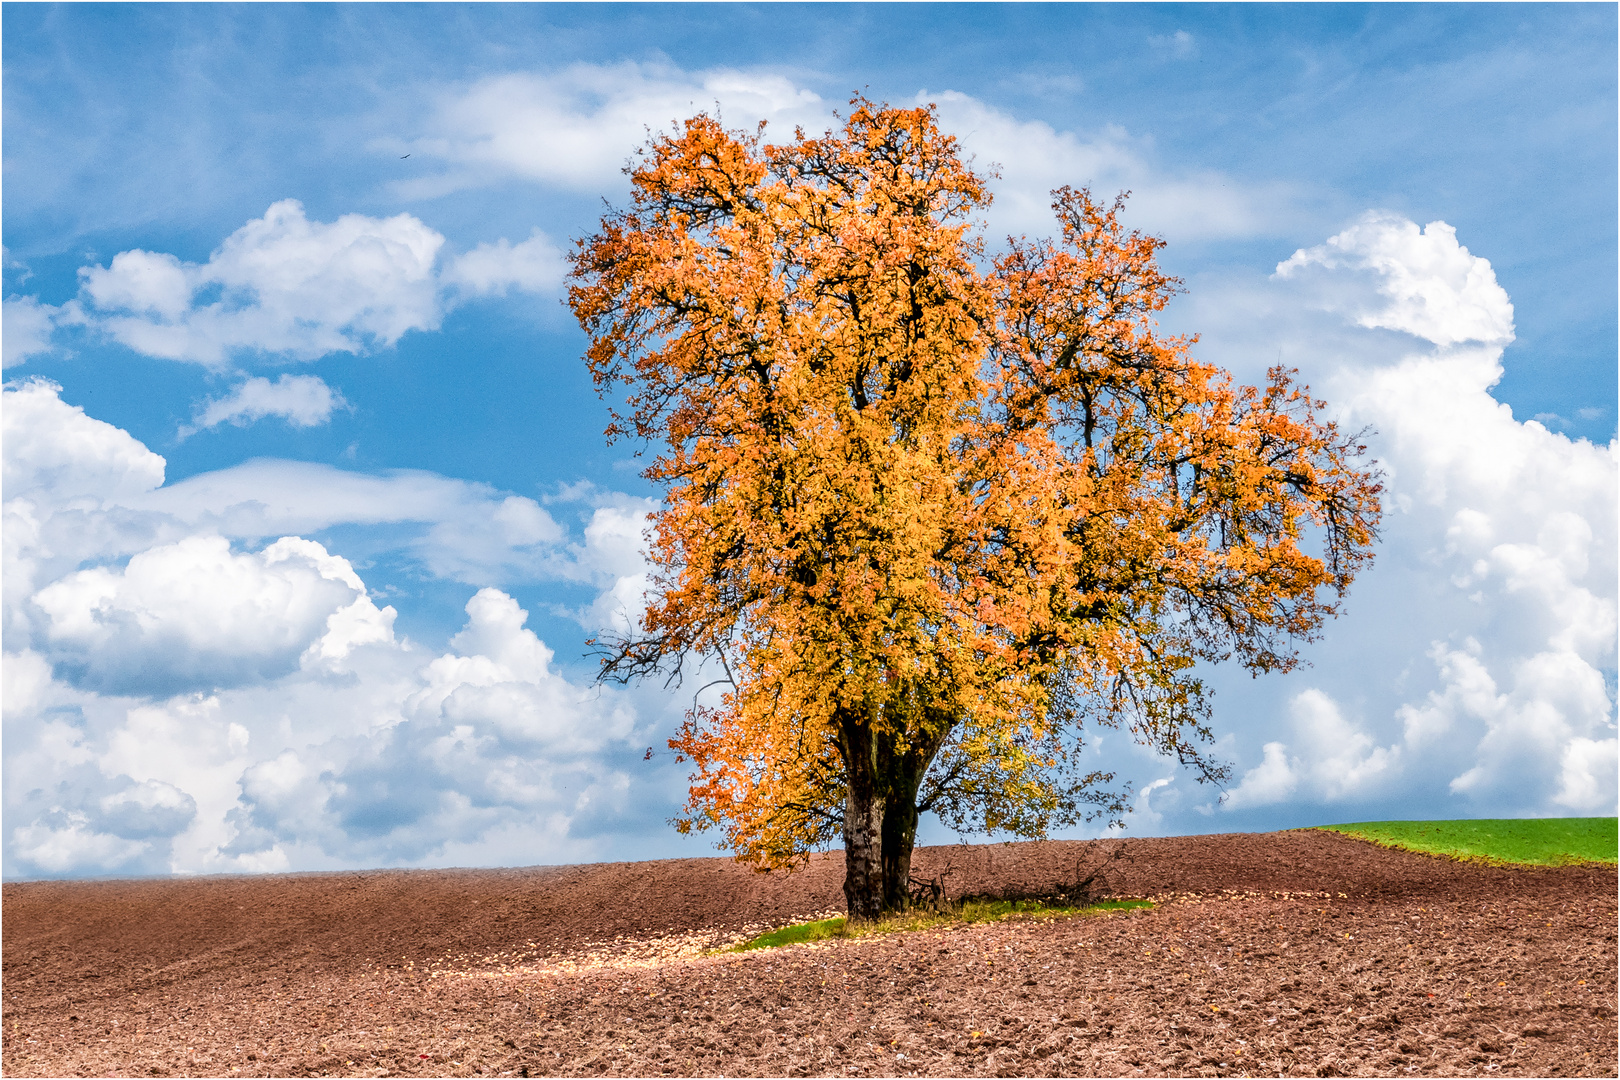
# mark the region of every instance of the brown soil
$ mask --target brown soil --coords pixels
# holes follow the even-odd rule
[[[1113,895],[1158,898],[1153,910],[948,927],[741,954],[700,955],[705,947],[841,906],[841,855],[823,856],[794,876],[759,876],[721,858],[493,871],[395,871],[203,879],[5,884],[3,894],[3,1070],[8,1075],[1006,1075],[1617,1075],[1615,868],[1495,868],[1391,851],[1328,833],[1293,833],[1130,840],[1108,870]],[[1103,848],[1056,843],[921,849],[917,873],[945,877],[951,895],[1051,891]]]

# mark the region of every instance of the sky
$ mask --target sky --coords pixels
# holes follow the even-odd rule
[[[3,19],[3,704],[0,877],[19,879],[611,861],[711,853],[708,840],[674,833],[686,772],[666,749],[691,692],[596,684],[586,639],[636,617],[647,583],[641,531],[656,503],[633,444],[604,440],[608,416],[581,360],[587,341],[564,304],[567,250],[628,196],[623,167],[647,136],[703,109],[778,139],[828,129],[854,93],[898,105],[928,103],[994,184],[986,240],[1051,233],[1047,192],[1063,184],[1130,192],[1126,223],[1164,238],[1163,264],[1185,282],[1161,326],[1201,336],[1194,352],[1253,383],[1275,362],[1293,366],[1345,425],[1363,428],[1388,481],[1376,561],[1294,673],[1260,678],[1213,668],[1215,752],[1234,767],[1222,793],[1109,731],[1086,750],[1135,789],[1124,836],[1251,831],[1377,819],[1616,814],[1617,14],[1614,5],[8,5]],[[957,839],[925,823],[921,843]]]

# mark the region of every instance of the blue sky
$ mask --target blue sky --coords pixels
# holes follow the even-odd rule
[[[931,101],[979,164],[999,169],[988,235],[1046,232],[1045,191],[1066,182],[1133,192],[1128,220],[1169,240],[1164,261],[1188,286],[1164,321],[1247,380],[1278,359],[1294,365],[1348,422],[1369,425],[1392,481],[1380,562],[1299,673],[1259,681],[1217,671],[1216,728],[1237,776],[1226,803],[1112,735],[1094,749],[1139,788],[1133,833],[1227,831],[1379,817],[1615,813],[1616,12],[1608,5],[156,6],[8,6],[4,9],[5,501],[3,874],[7,877],[576,861],[701,852],[668,829],[683,777],[660,747],[685,703],[657,689],[593,687],[584,638],[634,608],[644,579],[637,538],[650,494],[626,445],[606,445],[577,327],[561,302],[562,251],[626,191],[620,168],[648,130],[717,105],[729,122],[820,129],[853,91],[897,103]]]

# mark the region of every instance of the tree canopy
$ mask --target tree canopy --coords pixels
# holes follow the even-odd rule
[[[892,109],[856,99],[842,130],[774,146],[702,114],[649,143],[631,169],[632,205],[609,214],[575,252],[570,302],[591,340],[587,361],[604,396],[623,395],[608,435],[640,438],[658,451],[643,474],[665,490],[651,533],[655,583],[642,625],[623,639],[601,640],[603,677],[632,679],[717,664],[726,678],[717,705],[695,704],[671,746],[695,767],[682,829],[718,827],[723,846],[762,868],[785,867],[842,835],[849,913],[859,920],[905,904],[918,813],[933,810],[958,829],[1032,836],[1090,817],[1118,818],[1127,805],[1111,774],[1085,770],[1084,733],[1114,726],[1217,783],[1227,774],[1204,750],[1213,737],[1197,663],[1234,658],[1257,673],[1290,669],[1370,555],[1378,519],[1378,478],[1358,440],[1340,431],[1289,370],[1273,369],[1264,387],[1243,386],[1192,355],[1193,339],[1159,336],[1154,319],[1180,285],[1155,265],[1161,240],[1123,228],[1123,197],[1105,206],[1081,188],[1053,192],[1057,240],[1015,240],[988,254],[975,217],[992,196],[928,108]]]

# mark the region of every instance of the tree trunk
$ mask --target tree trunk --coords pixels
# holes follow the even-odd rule
[[[853,922],[867,922],[878,919],[884,910],[883,826],[885,819],[885,786],[878,772],[878,758],[871,725],[862,718],[847,716],[840,725],[847,783],[844,835],[846,855],[846,876],[844,887],[849,920]]]
[[[882,874],[883,908],[888,911],[904,911],[910,906],[910,866],[919,815],[916,804],[917,784],[911,784],[908,790],[894,791],[886,802],[882,825]]]
[[[883,905],[884,911],[904,911],[910,907],[910,870],[919,816],[917,798],[923,779],[953,726],[951,715],[928,708],[923,723],[908,734],[906,753],[895,753],[891,744],[879,745],[877,756],[880,775],[886,784],[881,848]]]
[[[872,921],[886,912],[906,910],[910,905],[910,868],[918,821],[917,796],[922,780],[952,726],[950,716],[931,712],[926,728],[912,733],[906,753],[895,753],[892,735],[876,735],[866,718],[849,715],[840,719],[847,783],[844,835],[846,854],[845,896],[851,921]]]

